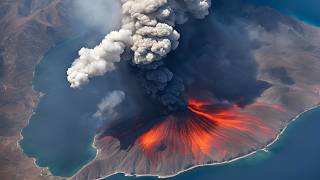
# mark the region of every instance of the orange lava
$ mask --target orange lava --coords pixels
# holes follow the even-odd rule
[[[138,138],[138,142],[143,151],[152,156],[161,155],[164,157],[169,157],[173,154],[187,155],[189,154],[196,159],[200,161],[204,158],[209,157],[212,159],[224,159],[229,153],[233,153],[238,149],[256,147],[262,144],[259,138],[267,136],[274,136],[275,132],[260,118],[252,114],[246,110],[235,105],[221,106],[220,107],[211,100],[206,102],[199,101],[194,99],[189,99],[188,104],[188,112],[184,116],[171,115]],[[283,109],[276,106],[265,106],[277,111],[283,111]],[[262,107],[262,104],[253,104],[252,107],[257,108]]]

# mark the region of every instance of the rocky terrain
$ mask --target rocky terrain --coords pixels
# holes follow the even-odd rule
[[[248,112],[263,117],[263,121],[276,132],[269,136],[265,135],[258,140],[254,140],[254,146],[243,147],[233,151],[222,158],[213,155],[195,162],[192,156],[170,156],[168,160],[155,164],[150,168],[151,161],[140,148],[138,141],[129,149],[121,150],[118,139],[108,136],[96,140],[95,145],[98,150],[97,157],[75,175],[72,179],[98,179],[120,172],[139,175],[148,174],[156,176],[171,176],[195,166],[223,162],[249,153],[253,151],[264,147],[276,138],[275,134],[279,134],[284,127],[297,115],[307,109],[320,104],[320,30],[282,15],[271,9],[263,8],[261,9],[250,9],[244,13],[242,20],[247,26],[246,31],[252,40],[259,42],[259,46],[253,48],[258,70],[257,79],[268,82],[271,86],[263,92],[261,96],[254,101],[259,104],[277,105],[284,108],[276,112],[271,108],[260,108],[256,106],[247,106],[239,111]],[[33,73],[36,65],[47,50],[55,44],[72,34],[68,24],[68,9],[63,5],[62,0],[1,0],[0,5],[0,134],[0,177],[5,180],[22,179],[60,179],[52,176],[48,170],[39,168],[20,149],[18,143],[21,138],[20,131],[26,126],[39,99],[39,94],[32,89]]]
[[[144,134],[149,136],[145,143],[158,142],[152,138],[156,137],[165,139],[158,143],[165,143],[165,145],[158,144],[155,149],[151,150],[151,155],[141,147],[141,139],[138,138],[132,145],[125,149],[121,147],[121,140],[113,136],[97,136],[95,140],[95,145],[98,150],[97,158],[91,162],[76,174],[72,179],[97,179],[109,176],[115,173],[120,172],[129,175],[148,175],[165,177],[170,176],[199,165],[227,162],[233,159],[250,153],[258,149],[262,149],[275,140],[281,132],[297,115],[306,110],[319,105],[320,101],[319,89],[320,83],[320,29],[305,24],[299,21],[282,15],[273,9],[265,8],[246,8],[241,14],[241,18],[236,24],[240,24],[244,23],[246,31],[250,39],[257,42],[257,46],[251,47],[247,50],[253,52],[257,67],[257,79],[269,83],[270,87],[263,91],[259,98],[255,98],[255,104],[246,106],[237,112],[242,113],[248,112],[262,118],[263,123],[272,129],[272,133],[263,134],[259,136],[248,133],[246,138],[249,143],[243,146],[232,144],[227,144],[226,151],[223,155],[219,156],[219,148],[207,154],[203,153],[200,158],[196,158],[189,148],[185,154],[170,150],[170,144],[171,140],[166,140],[165,129],[166,125],[162,124],[155,126],[154,130]],[[156,160],[152,158],[158,155],[163,158]],[[225,36],[223,34],[218,34],[217,37]],[[126,132],[134,134],[133,130]],[[214,28],[211,32],[217,32]],[[213,35],[212,41],[216,41]],[[158,131],[163,133],[158,135]]]
[[[36,65],[49,47],[60,41],[69,33],[66,24],[66,11],[61,4],[60,0],[1,0],[0,5],[0,64],[0,127],[0,176],[2,180],[27,179],[53,179],[47,169],[38,169],[31,158],[30,160],[20,149],[18,143],[21,137],[20,132],[26,126],[34,108],[38,105],[39,94],[32,89],[32,85],[33,73]]]

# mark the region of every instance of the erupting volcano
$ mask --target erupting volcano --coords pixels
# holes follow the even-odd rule
[[[256,147],[259,143],[259,137],[264,136],[275,136],[275,132],[263,120],[251,113],[244,110],[235,104],[223,103],[219,103],[212,100],[206,101],[201,101],[194,99],[189,99],[186,112],[182,114],[169,115],[160,123],[156,125],[138,138],[138,143],[147,156],[153,160],[170,158],[179,154],[185,156],[193,155],[192,156],[197,162],[201,162],[205,159],[219,159],[223,160],[226,156],[230,157],[234,150],[249,147]],[[258,108],[265,108],[268,106],[257,105],[253,104],[252,106]],[[155,160],[151,162],[157,163]],[[277,111],[279,109],[273,108]]]
[[[152,0],[125,0],[120,3],[122,16],[120,28],[106,35],[102,41],[92,49],[83,47],[79,52],[79,56],[71,65],[67,72],[67,78],[72,88],[79,88],[87,84],[100,84],[100,78],[92,79],[97,76],[105,76],[108,89],[108,93],[97,105],[98,109],[93,117],[98,119],[98,130],[95,137],[94,145],[98,151],[96,158],[74,176],[74,179],[97,179],[121,172],[132,175],[172,176],[196,166],[229,162],[267,147],[274,142],[292,117],[309,105],[319,103],[312,93],[304,93],[304,97],[300,97],[298,91],[305,89],[304,83],[310,81],[298,82],[302,76],[295,70],[299,63],[290,64],[286,61],[275,61],[282,58],[276,56],[275,49],[265,49],[281,44],[271,38],[289,30],[282,30],[274,35],[277,30],[269,29],[270,22],[259,22],[267,18],[260,18],[256,21],[250,18],[255,16],[250,13],[244,12],[243,18],[249,22],[238,19],[239,13],[232,14],[232,19],[229,23],[229,15],[222,15],[221,19],[214,15],[204,18],[209,14],[210,0],[170,0],[166,1]],[[270,13],[257,13],[262,16]],[[280,21],[284,18],[273,18]],[[290,42],[285,38],[282,42]],[[282,23],[292,22],[287,20]],[[266,59],[272,63],[267,63]]]

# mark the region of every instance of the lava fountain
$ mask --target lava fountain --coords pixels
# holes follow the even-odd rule
[[[167,159],[173,156],[186,156],[190,157],[197,162],[210,162],[210,159],[227,160],[242,149],[251,149],[262,146],[263,137],[275,136],[276,132],[261,118],[256,116],[245,108],[241,107],[236,104],[214,102],[214,100],[202,101],[189,98],[186,112],[182,114],[177,114],[168,116],[161,122],[153,127],[138,138],[137,142],[146,156],[155,162],[161,159]],[[275,111],[283,111],[280,107],[273,105],[268,106],[256,103],[248,106],[248,108],[271,108]]]

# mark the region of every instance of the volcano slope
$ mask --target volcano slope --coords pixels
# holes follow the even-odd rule
[[[123,173],[130,175],[173,176],[185,170],[201,165],[207,165],[226,162],[264,148],[276,140],[284,128],[299,114],[318,105],[320,101],[320,29],[285,16],[270,8],[255,8],[246,6],[236,10],[231,8],[226,15],[222,15],[219,11],[200,22],[191,21],[185,25],[181,31],[182,37],[179,48],[168,56],[166,60],[172,59],[166,64],[170,70],[183,79],[186,89],[184,96],[187,106],[184,110],[159,116],[131,118],[127,121],[120,121],[104,127],[96,136],[94,145],[98,150],[96,158],[76,173],[72,179],[97,179],[109,176],[116,173]]]

